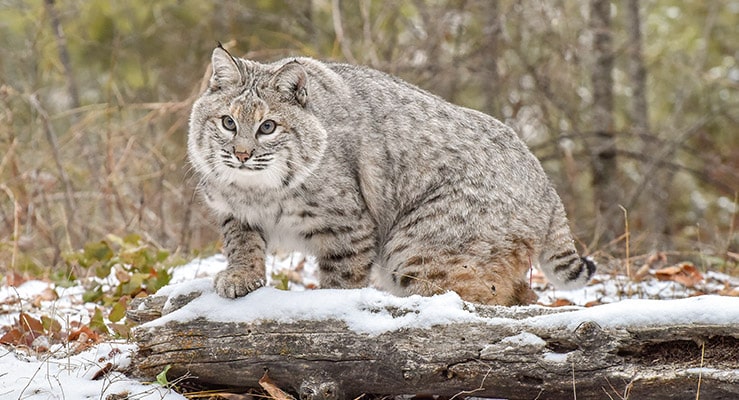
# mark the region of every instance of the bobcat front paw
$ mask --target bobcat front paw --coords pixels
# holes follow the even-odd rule
[[[260,278],[254,278],[252,273],[248,270],[243,268],[229,268],[218,273],[214,279],[214,285],[216,293],[222,297],[229,298],[233,298],[242,297],[264,285],[264,280]]]

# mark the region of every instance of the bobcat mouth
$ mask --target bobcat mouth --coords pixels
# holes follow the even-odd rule
[[[261,171],[269,168],[274,160],[274,154],[264,154],[249,158],[242,161],[236,158],[233,154],[226,152],[222,155],[222,159],[227,167],[244,171]]]
[[[259,171],[267,169],[271,164],[274,159],[274,155],[263,155],[251,158],[243,162],[236,162],[236,168],[240,170],[244,170]]]

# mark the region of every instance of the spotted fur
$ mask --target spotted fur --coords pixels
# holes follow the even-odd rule
[[[307,58],[286,59],[268,65],[233,57],[219,46],[212,54],[213,73],[207,89],[193,106],[188,143],[188,156],[201,180],[198,188],[221,222],[228,268],[215,277],[216,292],[225,297],[241,297],[264,284],[264,252],[278,249],[303,251],[318,257],[322,287],[349,288],[373,285],[398,295],[420,294],[429,295],[454,290],[467,300],[490,304],[520,304],[532,300],[525,278],[531,263],[538,263],[552,282],[563,288],[583,286],[594,272],[594,264],[577,255],[561,201],[536,159],[512,130],[490,116],[451,104],[402,80],[368,68],[322,62]]]

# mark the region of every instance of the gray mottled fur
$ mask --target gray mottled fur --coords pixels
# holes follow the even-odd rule
[[[398,295],[439,293],[453,289],[467,300],[491,304],[520,304],[532,300],[525,276],[531,263],[537,263],[556,286],[568,289],[586,284],[595,266],[577,255],[560,199],[536,159],[512,130],[490,116],[448,103],[442,99],[394,77],[365,67],[321,62],[307,58],[286,59],[268,65],[233,57],[219,46],[212,54],[213,74],[208,87],[192,108],[187,155],[200,178],[200,191],[221,221],[229,267],[215,277],[216,292],[226,297],[241,297],[263,284],[265,250],[295,250],[315,255],[319,262],[321,287],[350,288],[371,284]],[[272,119],[278,127],[270,134],[260,132],[260,125]],[[223,116],[232,117],[236,130],[226,130]]]

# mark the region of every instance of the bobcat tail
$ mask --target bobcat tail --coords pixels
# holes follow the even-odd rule
[[[584,257],[580,257],[574,249],[565,251],[550,257],[545,261],[540,258],[540,265],[545,275],[557,288],[565,290],[579,288],[585,285],[590,279],[596,271],[596,265],[590,258]]]
[[[543,249],[539,255],[539,265],[546,277],[559,289],[575,289],[583,286],[588,282],[595,272],[596,266],[592,259],[580,256],[576,250],[564,212],[555,207],[550,223],[549,231]]]

